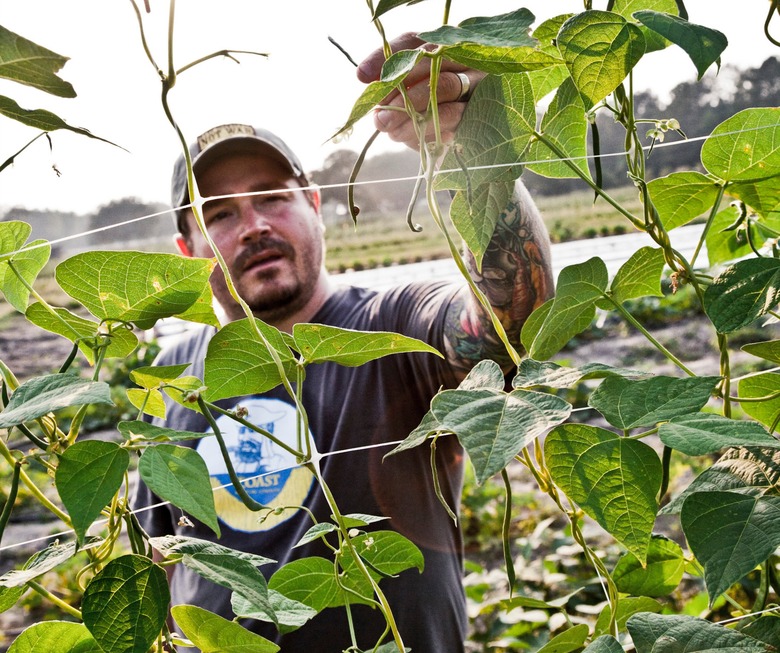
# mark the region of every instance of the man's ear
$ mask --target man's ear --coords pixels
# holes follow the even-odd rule
[[[317,213],[320,214],[321,204],[321,196],[320,189],[316,186],[312,186],[309,192],[312,205]]]
[[[174,241],[177,248],[182,255],[188,257],[192,257],[193,255],[185,237],[181,233],[177,233],[174,237]]]

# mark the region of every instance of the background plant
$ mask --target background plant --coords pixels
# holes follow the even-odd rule
[[[381,101],[421,58],[430,58],[434,83],[444,57],[488,72],[471,100],[453,148],[437,140],[420,148],[428,207],[456,262],[467,276],[453,227],[479,265],[495,215],[491,207],[505,204],[524,165],[543,176],[578,179],[625,218],[627,227],[649,233],[656,246],[639,249],[612,279],[598,257],[564,269],[558,278],[556,296],[532,314],[522,333],[523,355],[506,343],[518,366],[508,393],[500,368],[487,360],[479,364],[459,388],[436,395],[429,414],[398,450],[457,436],[469,455],[477,484],[501,477],[505,508],[511,516],[510,466],[522,463],[569,530],[570,541],[593,573],[558,597],[524,595],[530,587],[517,573],[508,520],[502,522],[507,595],[496,602],[504,612],[532,607],[560,625],[540,650],[675,651],[705,641],[706,650],[775,651],[780,640],[777,611],[780,508],[777,486],[780,375],[770,372],[737,380],[731,369],[732,344],[741,330],[776,316],[780,108],[746,108],[721,122],[701,147],[701,169],[647,179],[646,146],[677,130],[683,117],[660,115],[649,123],[636,121],[631,69],[643,56],[663,47],[680,47],[703,75],[727,45],[724,35],[686,20],[682,1],[615,1],[602,8],[548,18],[529,32],[536,19],[526,10],[444,26],[420,36],[437,46],[433,51],[404,51],[389,57],[380,80],[368,86],[345,123],[347,129]],[[14,651],[97,647],[113,651],[159,649],[175,639],[165,628],[169,595],[163,565],[184,564],[233,589],[249,614],[295,628],[337,596],[356,593],[384,611],[392,637],[372,650],[403,650],[403,639],[383,598],[380,579],[421,563],[414,545],[376,528],[373,516],[341,515],[334,501],[334,523],[314,524],[308,536],[330,540],[337,570],[306,577],[298,560],[267,583],[255,568],[264,561],[183,537],[146,541],[127,508],[129,454],[143,451],[138,470],[151,489],[219,532],[210,486],[196,453],[175,443],[190,436],[135,420],[120,423],[121,444],[79,438],[89,405],[110,404],[110,387],[98,376],[107,359],[129,357],[139,344],[132,329],[147,329],[167,316],[216,325],[207,281],[215,261],[133,252],[86,252],[59,264],[55,277],[63,290],[90,312],[88,318],[45,302],[33,285],[49,256],[46,242],[28,242],[30,227],[18,221],[0,224],[0,286],[8,302],[35,324],[73,341],[73,355],[89,362],[92,373],[74,374],[70,358],[59,372],[20,383],[4,365],[0,427],[29,440],[28,450],[0,447],[12,478],[0,525],[5,526],[22,484],[76,533],[76,540],[52,545],[0,579],[0,605],[12,605],[27,587],[48,597],[72,620],[35,623],[11,645]],[[255,393],[301,380],[306,366],[326,361],[355,365],[396,350],[425,350],[425,345],[391,334],[347,334],[299,324],[289,337],[253,319],[248,316],[219,330],[232,351],[259,351],[249,364],[258,382],[236,383],[235,355],[208,355],[205,379],[180,378],[181,368],[136,368],[127,399],[142,413],[161,415],[162,392],[209,417],[219,398]],[[662,294],[661,280],[668,277],[671,288],[690,287],[712,327],[722,361],[719,375],[698,376],[630,311],[630,303]],[[678,370],[676,376],[652,374],[592,362],[573,369],[551,360],[592,323],[597,311],[608,311],[635,329]],[[607,114],[625,129],[625,168],[643,204],[628,209],[603,188],[598,160],[586,161],[598,114]],[[173,613],[185,635],[202,649],[219,650],[218,640],[257,650],[276,650],[275,645],[195,606],[174,606]],[[37,580],[79,552],[87,553],[80,610],[57,598]],[[605,425],[578,424],[559,391],[593,381],[587,405],[599,413]],[[676,592],[696,576],[704,579],[711,619],[690,616]],[[685,488],[669,497],[675,457],[716,458]],[[674,247],[674,229],[702,216],[706,220],[700,248],[688,261]],[[53,474],[64,509],[46,498],[25,470],[32,460]],[[588,624],[569,613],[585,593],[602,592],[603,610]],[[743,345],[757,360],[780,363],[777,340]],[[175,461],[194,471],[175,491],[166,464]],[[304,441],[295,455],[317,475],[317,451]],[[370,8],[376,23],[408,2],[389,0]],[[184,71],[163,65],[164,100]],[[521,632],[498,629],[506,649],[522,647]],[[655,531],[669,519],[683,533],[678,542]],[[440,208],[438,190],[455,191],[448,218]],[[591,523],[612,537],[606,549],[593,543]],[[112,556],[121,533],[129,539],[131,554]],[[435,96],[426,115],[411,114],[420,123],[437,120]],[[105,535],[87,534],[96,519],[105,520]],[[151,562],[150,544],[165,554],[163,564]],[[536,106],[551,93],[553,98],[538,121]],[[485,118],[496,130],[488,138],[478,128]],[[50,53],[49,79],[63,60]],[[49,115],[43,128],[69,128]],[[126,625],[112,621],[117,612],[131,617]],[[20,78],[36,78],[41,69],[27,69]],[[192,187],[196,216],[202,199]],[[131,582],[141,600],[131,599]],[[768,21],[778,12],[772,1]]]

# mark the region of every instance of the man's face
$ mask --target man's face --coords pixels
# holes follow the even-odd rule
[[[268,194],[213,200],[205,203],[203,216],[210,236],[223,257],[238,292],[258,317],[273,324],[299,314],[318,293],[322,282],[323,228],[318,212],[307,194],[295,189],[300,187],[298,181],[279,163],[260,154],[244,153],[222,157],[211,163],[197,178],[203,198],[261,191],[279,191]],[[242,309],[232,299],[221,271],[217,269],[211,279],[214,296],[226,312],[229,319],[244,317]],[[190,230],[186,242],[189,255],[207,257],[214,255],[196,225],[193,214],[189,211],[185,217]]]

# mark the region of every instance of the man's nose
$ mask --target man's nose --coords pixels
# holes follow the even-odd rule
[[[242,241],[250,241],[266,235],[271,231],[270,221],[268,215],[251,202],[247,202],[242,204],[240,211],[241,217],[241,237]]]

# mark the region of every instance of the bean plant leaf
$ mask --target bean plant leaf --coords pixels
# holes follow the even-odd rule
[[[0,77],[26,85],[59,97],[68,98],[76,98],[76,92],[70,83],[63,80],[57,74],[69,59],[37,44],[5,28],[0,26]]]
[[[130,388],[126,390],[127,399],[132,405],[144,414],[161,419],[165,419],[166,415],[166,405],[162,393],[158,390],[147,390],[136,388]]]
[[[279,646],[257,634],[250,631],[239,623],[229,620],[202,608],[192,605],[176,605],[171,608],[171,615],[184,633],[202,653],[223,653],[227,651],[231,653],[274,653],[280,650]]]
[[[152,389],[158,388],[162,384],[174,382],[189,366],[188,362],[183,364],[160,366],[155,365],[136,368],[130,372],[130,379],[135,383],[143,388]]]
[[[741,349],[747,353],[761,358],[767,360],[776,364],[780,364],[780,340],[773,340],[761,342],[744,344]]]
[[[619,15],[611,12],[592,10],[575,15],[564,23],[558,35],[557,44],[587,110],[610,94],[627,76],[645,52],[645,39],[640,28]]]
[[[110,561],[91,581],[83,594],[82,613],[84,623],[101,648],[112,653],[146,653],[158,637],[167,617],[170,597],[165,571],[144,555],[125,555]]]
[[[543,21],[534,31],[532,36],[539,41],[538,50],[559,61],[557,64],[543,69],[529,72],[529,77],[535,100],[539,101],[561,85],[570,75],[567,67],[557,47],[557,36],[561,26],[574,14],[563,14]]]
[[[685,556],[679,544],[662,536],[653,536],[650,540],[646,562],[644,567],[637,557],[630,553],[624,554],[618,561],[612,574],[614,580],[619,591],[635,596],[662,597],[671,594],[678,586],[682,579],[685,569]]]
[[[14,100],[6,96],[0,96],[0,114],[30,127],[46,132],[50,132],[58,130],[65,130],[104,142],[111,145],[117,145],[97,135],[84,128],[70,125],[54,113],[44,109],[27,109],[22,107]]]
[[[123,251],[89,251],[72,257],[59,264],[55,271],[56,278],[63,290],[86,307],[97,318],[133,323],[141,329],[150,329],[158,320],[183,314],[199,301],[205,301],[204,291],[215,263],[212,259],[190,258],[169,254]],[[212,310],[210,324],[219,324]]]
[[[21,313],[25,313],[28,305],[30,294],[29,287],[33,286],[36,279],[50,258],[51,248],[46,240],[36,240],[23,247],[7,260],[0,259],[0,290],[8,303]],[[0,240],[0,246],[5,250],[5,244]]]
[[[145,442],[152,443],[163,442],[165,443],[186,441],[208,437],[213,437],[212,433],[197,432],[176,430],[169,428],[157,426],[141,420],[134,420],[132,421],[125,421],[117,423],[117,429],[124,439],[134,443]]]
[[[622,653],[624,650],[621,644],[615,638],[610,635],[602,635],[593,640],[581,653]]]
[[[331,139],[335,138],[348,130],[361,119],[379,105],[403,80],[423,55],[422,50],[404,50],[392,54],[383,65],[380,79],[372,82],[367,85],[354,105],[345,123],[337,132],[332,135]]]
[[[648,182],[647,187],[651,199],[661,218],[664,228],[668,231],[688,223],[694,219],[708,212],[712,207],[718,195],[718,183],[699,172],[691,171],[672,173],[666,176],[654,179]]]
[[[607,378],[591,396],[588,405],[601,413],[610,424],[624,430],[639,427],[648,427],[673,418],[697,412],[707,403],[714,389],[720,381],[720,377],[692,377],[682,378],[659,376],[648,379],[633,380],[614,376]]]
[[[534,133],[536,122],[535,103],[527,74],[520,73],[513,75],[487,75],[477,87],[467,106],[457,132],[455,143],[449,150],[442,164],[442,172],[437,175],[435,185],[437,189],[468,190],[489,182],[513,182],[519,177],[522,170],[521,161]],[[485,212],[480,209],[475,209],[477,213]]]
[[[572,387],[580,381],[588,379],[599,379],[611,376],[621,376],[631,378],[639,378],[649,376],[649,372],[614,367],[600,363],[586,363],[576,368],[566,367],[550,361],[546,362],[537,361],[526,357],[520,363],[517,374],[512,381],[513,388],[529,388],[535,386],[545,386],[555,388],[565,388]]]
[[[764,179],[780,175],[780,107],[751,108],[740,111],[717,126],[703,144],[701,152],[701,161],[707,171],[727,181],[747,181]]]
[[[492,74],[507,74],[523,72],[533,72],[563,67],[563,61],[557,51],[551,53],[527,46],[519,47],[499,47],[469,43],[463,43],[456,45],[442,47],[442,53],[445,58],[463,65]]]
[[[769,222],[773,227],[777,227],[780,222],[780,186],[775,178],[770,177],[762,179],[736,182],[728,184],[728,194],[741,200],[756,214],[765,220],[757,222],[760,226],[764,221]]]
[[[494,474],[505,468],[521,450],[537,437],[566,419],[571,411],[571,405],[557,396],[543,393],[520,390],[507,393],[490,390],[445,390],[434,397],[431,403],[431,411],[441,428],[455,433],[468,453],[475,470],[477,483],[482,483]]]
[[[738,221],[741,211],[735,206],[730,206],[716,214],[706,234],[705,240],[707,251],[707,258],[710,265],[729,262],[748,256],[753,252],[743,229],[734,229],[733,225]]]
[[[705,291],[703,306],[706,313],[719,333],[730,333],[746,326],[773,309],[780,300],[780,261],[773,258],[762,257],[739,261],[724,270]]]
[[[663,508],[663,514],[678,514],[686,499],[694,493],[723,492],[738,493],[755,497],[780,495],[780,467],[780,451],[772,449],[738,447],[728,450],[717,462],[703,472],[682,492]]]
[[[739,396],[749,399],[767,398],[761,401],[746,401],[740,404],[745,413],[762,424],[773,429],[776,427],[778,416],[780,416],[780,396],[773,396],[780,393],[780,374],[774,373],[766,373],[742,379],[739,383]]]
[[[634,299],[650,296],[663,297],[660,283],[665,264],[663,249],[646,246],[639,249],[620,267],[611,284],[610,291],[612,301],[618,304]]]
[[[399,6],[418,4],[424,0],[379,0],[374,11],[373,18],[375,19],[380,17],[389,11]]]
[[[20,385],[12,395],[4,410],[0,414],[0,429],[15,426],[38,418],[66,407],[93,404],[102,404],[113,405],[110,396],[110,388],[106,383],[87,380],[71,374],[52,374],[31,379]]]
[[[463,191],[457,191],[450,205],[450,217],[456,229],[466,245],[474,256],[477,269],[481,270],[483,257],[492,238],[498,218],[507,208],[515,187],[515,183],[504,183],[499,182],[483,184],[470,193]]]
[[[274,350],[282,362],[286,375],[294,377],[294,359],[279,330],[257,319],[252,324],[247,317],[227,324],[215,334],[209,343],[205,360],[204,381],[208,389],[206,395],[210,402],[223,398],[262,393],[274,388],[282,382],[282,377],[270,351],[258,336],[257,330]]]
[[[289,598],[272,590],[268,590],[268,601],[278,621],[278,627],[280,634],[290,632],[300,627],[317,615],[317,611],[304,604]],[[241,595],[234,592],[231,596],[231,608],[238,617],[254,619],[265,621],[271,621],[263,611],[257,611],[250,601]]]
[[[369,571],[374,572],[380,572],[386,576],[393,576],[409,569],[417,569],[421,574],[424,569],[425,560],[421,551],[411,540],[394,531],[382,530],[362,534],[352,538],[352,542],[358,554],[363,559],[370,563]],[[347,574],[360,575],[351,556],[347,555],[342,561],[342,565]]]
[[[34,624],[25,629],[19,636],[15,638],[8,649],[8,653],[51,653],[60,651],[70,653],[103,653],[101,649],[84,624],[64,621],[47,621]]]
[[[549,642],[537,650],[537,653],[573,653],[581,650],[589,634],[589,627],[585,624],[579,624],[565,630],[552,638]]]
[[[554,428],[544,441],[544,454],[554,482],[573,501],[645,565],[652,530],[658,506],[656,498],[661,485],[662,467],[658,456],[652,448],[640,441],[621,437],[605,429],[579,424],[565,424]]]
[[[720,56],[728,44],[728,40],[724,34],[716,30],[689,22],[677,16],[657,11],[642,10],[634,12],[633,16],[648,28],[682,48],[689,56],[696,67],[699,80],[713,63],[720,61]]]
[[[662,12],[676,16],[678,12],[676,0],[653,0],[649,2],[646,0],[616,0],[611,8],[611,11],[618,13],[628,20],[634,19],[633,13],[638,10],[651,10],[654,12]],[[672,43],[668,39],[640,24],[642,30],[645,37],[647,53],[664,49]]]
[[[376,359],[392,354],[412,352],[422,352],[431,353],[443,358],[442,354],[433,347],[417,339],[390,332],[378,332],[359,331],[318,324],[296,324],[293,328],[293,336],[296,348],[302,355],[306,364],[328,362],[335,362],[341,365],[350,367],[359,366]]]
[[[730,447],[745,446],[780,447],[780,440],[773,437],[757,422],[731,419],[716,414],[706,413],[695,413],[677,417],[659,427],[659,437],[665,445],[687,455],[696,456],[706,455]]]
[[[439,45],[457,45],[464,42],[489,46],[506,47],[534,46],[537,42],[530,35],[530,29],[536,17],[526,8],[522,8],[515,11],[492,17],[481,17],[469,18],[463,21],[456,26],[444,25],[432,31],[418,33],[419,38],[425,41]]]
[[[167,535],[148,539],[149,543],[158,551],[166,557],[178,555],[193,554],[225,555],[250,562],[254,567],[274,562],[275,561],[260,555],[229,548],[211,541],[183,536]]]
[[[540,131],[545,140],[536,140],[532,142],[526,155],[528,161],[527,168],[537,174],[553,178],[574,178],[582,176],[585,180],[591,178],[587,162],[588,150],[587,146],[588,122],[584,119],[585,109],[576,86],[570,77],[563,81],[549,105],[542,119]],[[544,141],[550,141],[554,149]]]
[[[63,308],[53,307],[54,315],[49,309],[39,302],[35,302],[28,307],[25,313],[26,318],[33,324],[43,329],[64,337],[74,343],[78,342],[79,349],[90,364],[94,364],[95,354],[93,346],[101,346],[104,340],[109,341],[104,354],[104,358],[124,358],[131,354],[138,345],[138,338],[131,330],[118,325],[108,329],[96,322],[79,316]]]
[[[770,496],[758,497],[729,492],[697,492],[688,496],[683,504],[681,514],[681,524],[691,549],[705,569],[705,580],[711,604],[722,593],[761,563],[780,545],[780,497]]]
[[[70,516],[79,544],[83,542],[87,531],[104,507],[109,504],[122,485],[125,473],[129,467],[130,457],[128,452],[115,443],[96,440],[88,440],[75,443],[66,449],[60,457],[55,476],[55,483],[61,499]]]
[[[0,584],[0,613],[7,611],[15,605],[25,592],[27,588],[26,586],[14,587],[6,587]]]
[[[740,632],[706,620],[685,615],[661,615],[649,613],[642,613],[629,618],[627,626],[637,653],[675,653],[694,650],[698,653],[773,653],[776,648],[760,642]]]
[[[664,606],[656,600],[652,598],[644,596],[639,597],[630,596],[621,598],[617,606],[616,623],[619,632],[625,631],[626,624],[629,618],[635,614],[643,612],[657,613],[662,611]],[[609,633],[609,627],[611,607],[606,604],[599,614],[594,630],[594,635],[603,637]]]
[[[333,561],[320,557],[298,558],[285,565],[273,574],[268,582],[268,588],[306,605],[319,612],[327,607],[337,607],[344,604],[343,596],[335,575]]]
[[[138,463],[138,471],[140,476],[152,492],[196,518],[210,528],[219,536],[220,532],[208,470],[204,461],[198,452],[188,447],[164,444],[159,444],[145,450]]]
[[[23,569],[15,569],[7,572],[0,577],[0,586],[8,588],[21,587],[54,568],[70,559],[78,552],[94,548],[103,544],[104,540],[99,537],[87,537],[78,548],[76,542],[68,542],[63,544],[55,543],[36,553],[26,562]]]
[[[254,611],[265,615],[266,619],[278,625],[278,619],[268,598],[267,583],[263,575],[252,562],[232,555],[228,553],[193,553],[183,555],[182,562],[186,567],[208,580],[231,590],[245,599]]]
[[[780,641],[780,620],[774,617],[771,613],[764,617],[760,617],[740,630],[742,633],[767,644],[774,646]]]
[[[595,316],[597,301],[603,297],[608,283],[608,274],[606,266],[601,259],[594,257],[583,263],[565,267],[559,275],[556,296],[534,311],[523,327],[521,334],[521,341],[529,356],[537,360],[546,360],[562,349],[570,339],[588,327]]]

